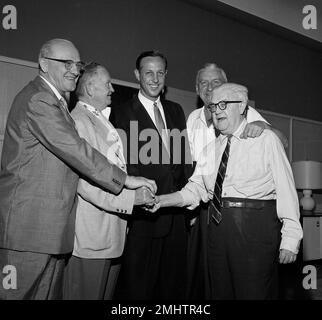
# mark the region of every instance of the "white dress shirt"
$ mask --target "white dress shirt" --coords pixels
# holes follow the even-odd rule
[[[190,147],[191,152],[193,161],[197,161],[200,154],[204,147],[216,138],[214,126],[212,122],[208,126],[207,121],[205,117],[204,107],[194,110],[189,116],[187,122],[187,130]],[[246,119],[248,123],[255,121],[262,121],[267,122],[255,109],[249,106]]]
[[[284,149],[278,137],[270,130],[265,130],[259,137],[251,139],[240,139],[239,137],[247,123],[244,119],[239,127],[232,136],[231,140],[230,153],[225,177],[222,189],[222,197],[234,197],[252,199],[267,200],[276,199],[277,213],[278,217],[283,223],[281,232],[282,234],[281,249],[287,249],[297,254],[300,241],[303,235],[302,229],[299,220],[300,216],[298,198],[295,187],[292,171]],[[213,198],[213,192],[219,164],[227,142],[227,136],[220,135],[217,140],[214,140],[206,146],[199,157],[195,171],[187,184],[180,192],[183,199],[182,205],[186,206],[190,209],[194,209],[199,204],[200,200],[207,202]]]
[[[167,130],[167,126],[164,112],[163,107],[160,100],[160,97],[158,97],[156,101],[153,101],[147,98],[139,91],[138,96],[139,101],[140,101],[148,113],[154,124],[155,126],[156,124],[154,112],[154,103],[157,103],[157,105],[159,109],[163,120],[165,125],[165,129]]]

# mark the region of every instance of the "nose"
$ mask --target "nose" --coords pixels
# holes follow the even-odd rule
[[[155,83],[158,83],[159,81],[159,77],[157,73],[156,73],[154,74],[153,75],[153,79],[151,80]]]
[[[69,71],[76,76],[78,76],[80,74],[80,70],[77,68],[76,63],[73,63],[71,69]]]
[[[111,83],[110,86],[110,92],[113,93],[114,91],[114,89]]]

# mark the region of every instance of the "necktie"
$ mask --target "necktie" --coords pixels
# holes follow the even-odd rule
[[[165,126],[160,110],[156,102],[154,102],[153,105],[154,109],[155,123],[159,133],[162,138],[162,140],[165,145],[167,150],[169,150],[168,147],[169,146],[168,142],[168,138],[166,133]]]
[[[68,106],[66,100],[63,98],[61,98],[60,101],[61,106],[67,111],[68,111]]]
[[[222,199],[221,195],[222,193],[222,186],[226,172],[229,155],[231,139],[231,136],[229,136],[227,142],[227,144],[223,153],[219,167],[215,184],[214,192],[214,196],[209,207],[211,211],[211,217],[215,220],[218,225],[222,219],[221,209]]]

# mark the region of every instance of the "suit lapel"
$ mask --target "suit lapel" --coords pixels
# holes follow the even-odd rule
[[[142,104],[138,98],[138,96],[137,95],[134,99],[133,108],[137,119],[140,119],[138,124],[140,128],[139,132],[145,129],[149,129],[153,128],[154,129],[158,132],[157,128],[145,108]],[[173,126],[170,115],[166,111],[166,105],[164,101],[161,101],[164,111],[166,120],[167,128],[169,131],[171,127],[172,126]],[[159,141],[159,145],[162,149],[162,153],[170,155],[166,147],[163,142],[161,135],[158,133]],[[168,122],[170,124],[170,128],[168,124]]]

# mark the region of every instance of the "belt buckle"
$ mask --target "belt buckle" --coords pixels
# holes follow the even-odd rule
[[[232,207],[239,208],[243,207],[243,203],[241,202],[230,202],[229,200],[229,207]]]

